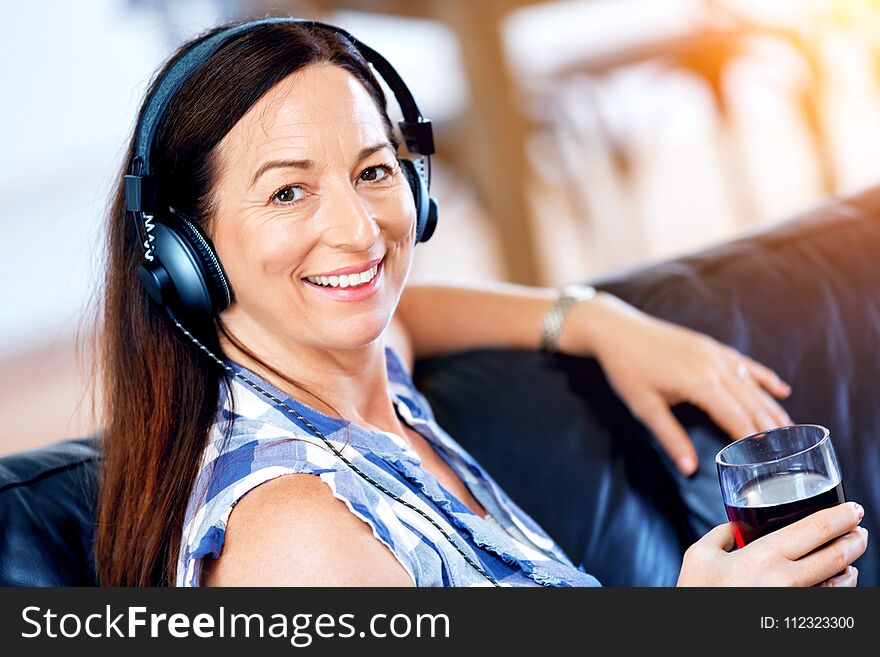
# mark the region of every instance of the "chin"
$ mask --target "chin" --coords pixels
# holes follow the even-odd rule
[[[352,318],[347,321],[338,323],[322,332],[326,339],[326,344],[332,344],[343,349],[357,349],[369,345],[382,336],[391,318],[383,314],[382,318],[375,315],[369,318]]]

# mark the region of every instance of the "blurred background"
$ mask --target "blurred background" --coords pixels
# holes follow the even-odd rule
[[[0,187],[0,271],[5,301],[0,318],[0,455],[87,433],[99,426],[89,400],[90,335],[104,250],[102,228],[110,188],[116,180],[138,106],[154,71],[181,42],[224,20],[269,14],[309,17],[339,24],[382,53],[397,67],[435,128],[434,193],[441,205],[441,222],[435,238],[418,249],[411,280],[499,280],[547,287],[692,251],[784,219],[832,194],[849,192],[880,181],[880,0],[533,0],[326,0],[275,2],[259,0],[48,0],[2,3],[2,77]]]

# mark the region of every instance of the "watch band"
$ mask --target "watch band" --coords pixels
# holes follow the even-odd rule
[[[585,284],[572,284],[561,287],[558,297],[545,314],[542,322],[540,348],[544,353],[553,353],[557,351],[557,342],[563,326],[565,318],[569,310],[577,303],[590,300],[596,296],[597,292],[593,286]]]

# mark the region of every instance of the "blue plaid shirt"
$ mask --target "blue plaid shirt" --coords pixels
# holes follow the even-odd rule
[[[417,586],[482,586],[490,584],[427,519],[376,489],[353,471],[287,409],[280,408],[236,378],[231,377],[231,398],[222,384],[217,419],[212,428],[186,512],[177,568],[177,586],[199,586],[203,559],[218,557],[222,551],[226,526],[232,508],[251,488],[284,474],[305,473],[318,476],[352,513],[370,526],[375,537],[389,548]],[[474,513],[421,466],[421,459],[403,439],[392,433],[370,430],[344,420],[327,416],[286,395],[250,370],[229,360],[225,361],[239,373],[293,407],[322,432],[350,462],[404,500],[430,516],[466,553],[500,584],[512,586],[600,586],[582,567],[575,567],[555,542],[505,494],[487,472],[436,423],[429,403],[414,387],[410,373],[391,347],[385,349],[390,395],[400,418],[429,442],[487,512],[486,518]]]

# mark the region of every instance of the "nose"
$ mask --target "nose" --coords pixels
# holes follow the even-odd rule
[[[323,237],[328,245],[338,249],[364,252],[369,250],[380,236],[379,227],[373,215],[373,209],[358,193],[347,180],[327,192],[325,198],[326,224]]]

